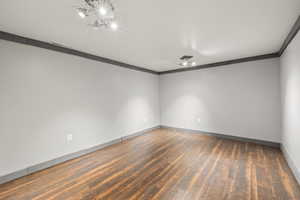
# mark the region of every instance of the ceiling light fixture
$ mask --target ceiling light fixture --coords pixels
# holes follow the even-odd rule
[[[195,61],[191,61],[191,59],[194,57],[192,56],[184,55],[186,56],[183,56],[179,59],[182,61],[178,64],[181,66],[186,67],[196,66],[196,62]]]
[[[117,30],[118,28],[118,24],[116,22],[112,22],[110,25],[111,29],[113,30]]]
[[[99,9],[99,13],[102,15],[106,15],[107,14],[107,10],[103,7],[100,7]]]
[[[86,17],[84,13],[82,12],[78,12],[78,13],[81,18],[85,18]]]
[[[78,14],[81,18],[85,18],[86,16],[86,10],[82,8],[78,8],[77,10]]]
[[[83,6],[77,7],[77,11],[79,16],[82,18],[88,18],[89,22],[89,25],[96,29],[103,28],[112,28],[110,29],[115,30],[118,28],[118,24],[116,22],[115,13],[115,9],[113,5],[110,0],[82,0],[84,4]]]

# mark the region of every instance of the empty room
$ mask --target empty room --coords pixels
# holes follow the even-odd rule
[[[184,1],[160,0],[0,0],[0,200],[300,200],[300,0],[188,0]]]

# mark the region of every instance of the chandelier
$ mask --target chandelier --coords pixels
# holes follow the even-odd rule
[[[112,30],[116,30],[118,29],[118,25],[115,18],[115,12],[114,14],[115,9],[113,5],[110,0],[83,0],[83,5],[76,8],[79,16],[84,19],[85,17],[89,21],[89,25],[96,29],[103,28],[111,28]]]
[[[196,66],[196,62],[191,60],[193,57],[194,56],[183,55],[185,56],[183,56],[179,59],[182,61],[178,64],[181,66],[186,67],[191,67]]]

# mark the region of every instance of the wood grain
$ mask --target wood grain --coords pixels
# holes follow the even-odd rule
[[[300,200],[300,188],[285,161],[280,149],[251,143],[218,138],[210,136],[184,133],[168,129],[158,129],[142,136],[136,137],[95,152],[50,168],[16,180],[5,184],[0,185],[0,200],[13,200],[94,200],[98,199],[121,200],[192,200],[196,199],[207,200]]]

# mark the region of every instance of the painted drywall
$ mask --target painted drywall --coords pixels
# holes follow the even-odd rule
[[[281,80],[282,102],[282,142],[284,147],[293,163],[291,166],[294,170],[299,182],[300,182],[300,158],[299,154],[300,150],[300,34],[298,33],[294,39],[290,44],[281,57]]]
[[[160,125],[159,102],[159,80],[157,75],[135,71],[74,56],[38,48],[0,40],[0,176],[5,175],[36,164],[116,139],[138,131]],[[73,134],[73,140],[68,143],[67,138],[69,134]]]
[[[280,142],[281,117],[280,108],[280,63],[279,58],[269,59],[230,65],[222,67],[202,69],[201,70],[170,74],[160,76],[160,93],[161,115],[161,125],[182,128],[191,129],[222,134],[275,142]]]

